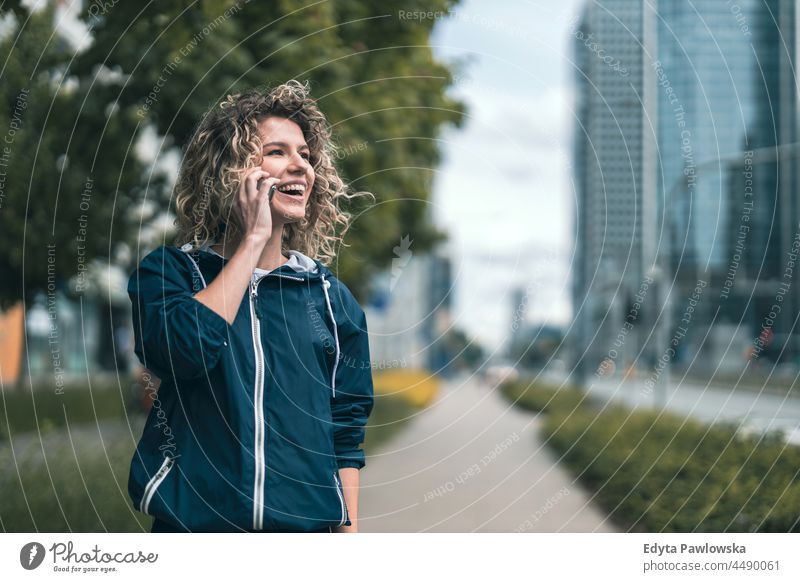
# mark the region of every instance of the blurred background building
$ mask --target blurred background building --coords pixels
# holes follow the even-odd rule
[[[376,278],[372,299],[365,309],[370,335],[371,357],[376,369],[409,368],[430,370],[438,374],[447,372],[453,354],[447,348],[444,339],[451,329],[452,323],[450,312],[452,299],[451,261],[443,251],[416,256],[408,248],[398,251],[394,266]]]
[[[653,53],[653,12],[645,10],[643,2],[615,0],[601,4],[587,2],[573,30],[576,91],[574,153],[575,183],[577,209],[574,236],[576,246],[573,275],[573,313],[578,372],[585,373],[585,366],[596,366],[605,356],[612,339],[617,334],[654,257],[655,249],[651,237],[655,224],[656,198],[654,133],[650,128],[653,118],[653,74],[645,55]],[[636,327],[626,343],[617,349],[619,361],[634,359],[642,338],[635,337],[642,328]]]
[[[674,306],[680,306],[699,278],[710,281],[706,297],[699,304],[686,345],[698,346],[698,363],[738,372],[744,365],[747,345],[760,333],[763,320],[771,310],[797,225],[796,176],[797,158],[792,149],[797,137],[797,101],[794,70],[796,2],[784,0],[752,0],[736,4],[707,1],[693,3],[694,11],[681,2],[660,2],[659,56],[664,82],[675,88],[673,97],[659,90],[659,206],[666,209],[665,224],[669,229],[669,272],[676,277]],[[774,336],[767,354],[770,360],[795,361],[797,356],[796,338],[788,342],[797,303],[793,292],[773,325]],[[686,349],[683,357],[697,353],[697,349]]]
[[[576,112],[574,159],[577,208],[575,225],[576,259],[573,274],[574,329],[573,354],[583,378],[607,358],[627,321],[634,323],[621,346],[612,352],[615,365],[653,366],[665,348],[665,338],[673,338],[698,280],[707,283],[671,363],[685,367],[694,359],[693,371],[702,374],[743,370],[779,291],[800,218],[797,187],[798,92],[794,67],[797,59],[797,5],[793,0],[748,0],[737,2],[659,0],[586,4],[574,36]],[[796,366],[800,352],[794,321],[799,308],[796,282],[765,339],[768,345],[759,358]],[[635,293],[649,277],[648,298],[641,310],[635,309]]]

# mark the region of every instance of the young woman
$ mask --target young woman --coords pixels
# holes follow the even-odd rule
[[[334,152],[326,119],[301,83],[292,81],[268,91],[252,90],[229,97],[205,115],[187,147],[175,189],[179,246],[162,246],[146,256],[130,277],[128,290],[132,303],[137,358],[161,379],[131,466],[128,489],[136,509],[155,517],[153,531],[305,531],[357,532],[359,470],[366,462],[360,445],[374,401],[365,314],[348,289],[326,267],[349,224],[349,216],[338,209],[339,200],[363,194],[348,194],[332,163]]]

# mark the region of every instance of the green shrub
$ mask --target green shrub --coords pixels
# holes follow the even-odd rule
[[[370,416],[368,424],[365,430],[365,441],[363,447],[367,455],[372,454],[384,443],[401,430],[406,424],[420,409],[412,405],[407,398],[385,395],[376,395],[373,410]]]
[[[87,422],[103,419],[119,419],[125,417],[125,396],[117,383],[103,383],[91,387],[65,387],[61,393],[57,393],[54,386],[38,386],[31,390],[12,390],[0,391],[0,440],[7,440],[11,434],[40,430],[45,430],[49,427],[62,427],[68,424]]]
[[[510,401],[528,410],[539,412],[549,412],[551,408],[557,407],[563,410],[573,410],[588,400],[586,393],[571,386],[558,387],[538,382],[517,381],[504,384],[501,388],[502,394]]]
[[[576,390],[520,383],[507,386],[504,392],[508,398],[527,408],[548,413],[541,429],[546,440],[561,456],[563,461],[589,487],[598,494],[596,498],[614,520],[634,531],[683,532],[800,532],[800,447],[787,445],[778,435],[741,436],[732,425],[718,424],[711,426],[675,415],[650,411],[635,411],[616,405],[603,408],[593,404]]]
[[[1,447],[0,456],[0,520],[5,532],[122,532],[149,531],[150,518],[132,509],[127,492],[128,469],[135,445],[131,436],[100,440],[99,435],[95,446],[75,443],[60,428],[51,435],[44,435],[45,445],[40,444],[37,438],[12,457],[10,447]]]

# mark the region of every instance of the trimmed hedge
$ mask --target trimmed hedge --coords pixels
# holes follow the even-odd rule
[[[520,383],[504,388],[505,395],[532,410],[543,410],[547,415],[542,426],[543,435],[568,467],[592,490],[597,492],[595,499],[616,522],[626,525],[631,531],[666,532],[800,532],[800,447],[787,445],[778,434],[742,437],[732,425],[708,425],[672,414],[632,410],[618,406],[601,409],[585,400],[581,391]]]
[[[571,410],[583,404],[588,404],[589,400],[587,393],[570,386],[555,387],[536,382],[517,381],[504,384],[501,389],[506,398],[522,408],[536,412],[549,412],[554,408],[566,409]]]
[[[91,392],[87,387],[67,387],[58,395],[54,386],[40,386],[32,390],[8,390],[0,391],[0,441],[7,441],[10,434],[37,431],[46,432],[51,429],[69,424],[91,422],[102,419],[124,419],[126,406],[124,395],[116,383],[93,385]]]
[[[407,399],[394,396],[382,395],[376,395],[374,406],[365,430],[365,439],[363,447],[367,454],[373,454],[378,447],[389,440],[405,426],[407,421],[412,418],[420,409],[411,404]]]
[[[114,438],[92,438],[92,431],[71,425],[71,436],[62,429],[55,429],[42,437],[44,442],[40,444],[38,435],[33,435],[34,440],[24,447],[15,446],[13,457],[8,446],[0,447],[0,521],[4,532],[137,532],[149,531],[151,518],[134,510],[127,496],[128,471],[135,444],[130,434],[123,436],[120,430]]]

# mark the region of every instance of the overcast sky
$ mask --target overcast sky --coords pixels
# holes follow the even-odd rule
[[[498,347],[509,332],[514,305],[510,293],[517,286],[528,290],[527,316],[530,321],[563,325],[570,319],[568,274],[573,244],[571,234],[574,206],[570,167],[570,137],[573,121],[571,83],[573,71],[569,46],[570,22],[577,16],[582,0],[565,0],[561,2],[520,0],[503,4],[465,0],[452,18],[439,21],[432,41],[439,57],[447,61],[468,57],[473,60],[454,92],[469,105],[469,117],[463,130],[446,134],[444,143],[445,161],[438,171],[433,200],[437,222],[451,233],[455,278],[454,319],[485,345]]]

